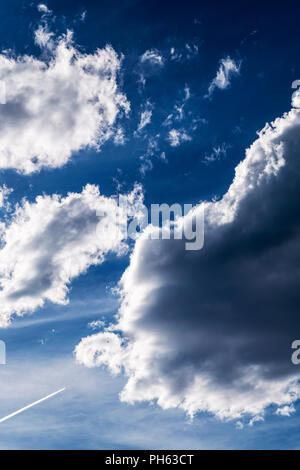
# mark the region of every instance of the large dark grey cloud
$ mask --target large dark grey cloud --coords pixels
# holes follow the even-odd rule
[[[142,400],[157,400],[162,407],[183,407],[191,416],[198,411],[209,411],[222,418],[236,418],[245,415],[261,416],[268,405],[287,406],[299,397],[299,369],[291,363],[291,342],[300,335],[299,309],[300,301],[300,126],[299,92],[295,92],[291,111],[264,128],[252,146],[247,150],[245,159],[238,165],[233,183],[220,201],[204,203],[206,216],[204,248],[200,251],[186,251],[184,240],[149,240],[148,234],[155,228],[149,227],[136,243],[130,265],[121,280],[122,302],[117,322],[106,331],[83,339],[76,349],[77,359],[89,367],[105,364],[114,372],[124,371],[129,380],[121,394],[121,399],[130,402]]]

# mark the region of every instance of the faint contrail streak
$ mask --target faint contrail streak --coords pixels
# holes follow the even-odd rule
[[[17,411],[16,411],[1,419],[0,418],[0,423],[1,423],[13,417],[18,414],[19,414],[28,409],[50,398],[65,390],[67,388],[65,387],[37,401],[33,402],[33,403],[22,408]]]

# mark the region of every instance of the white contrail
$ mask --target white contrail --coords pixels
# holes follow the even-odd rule
[[[17,411],[16,411],[1,419],[0,418],[0,423],[1,423],[30,408],[52,397],[65,390],[67,388],[63,388],[59,390],[37,401],[33,402],[33,403],[22,408]]]

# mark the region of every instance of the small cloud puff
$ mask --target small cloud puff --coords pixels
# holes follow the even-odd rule
[[[105,327],[105,322],[102,320],[96,320],[88,323],[88,328],[92,329],[93,330],[101,329]]]
[[[37,8],[39,12],[46,14],[50,14],[51,12],[51,11],[47,6],[46,4],[41,3],[39,4],[38,4]]]
[[[278,407],[275,413],[275,414],[283,416],[287,416],[287,417],[291,416],[292,413],[295,413],[296,409],[295,409],[294,405],[286,405],[286,406],[279,408]]]
[[[255,423],[264,421],[264,418],[262,416],[258,415],[256,416],[255,416],[252,418],[250,420],[248,424],[249,426],[253,426]]]
[[[205,155],[203,162],[207,165],[226,157],[229,146],[224,141],[222,144],[214,146],[210,154],[209,155]]]
[[[152,64],[155,65],[163,66],[164,65],[164,61],[162,56],[157,49],[150,49],[152,50],[148,50],[141,56],[140,61],[143,63],[147,62]]]
[[[186,132],[184,129],[171,129],[168,134],[167,139],[170,144],[170,146],[174,147],[178,147],[180,145],[184,142],[189,141],[193,140],[192,139]]]
[[[141,114],[140,119],[140,120],[137,131],[139,132],[146,126],[151,122],[153,107],[152,103],[148,100],[147,99],[146,105],[145,103],[144,109]]]
[[[13,189],[9,188],[5,185],[1,186],[0,187],[0,208],[1,208],[5,206],[6,200],[8,197],[13,191]]]
[[[238,75],[240,72],[241,63],[236,62],[228,56],[225,58],[221,59],[219,68],[215,77],[210,84],[208,89],[208,93],[205,97],[210,97],[216,88],[223,90],[229,87],[231,80],[234,75]]]

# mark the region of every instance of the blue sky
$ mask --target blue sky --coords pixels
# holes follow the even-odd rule
[[[277,128],[280,138],[267,134],[266,140],[256,134],[267,124],[291,110],[292,82],[299,78],[299,6],[241,2],[143,1],[58,1],[38,2],[14,0],[8,3],[0,0],[0,80],[6,84],[6,103],[0,105],[0,156],[1,248],[0,252],[2,297],[0,337],[7,345],[7,364],[0,367],[0,418],[65,386],[65,392],[0,425],[0,449],[134,449],[153,448],[192,449],[293,449],[299,447],[299,409],[297,391],[293,400],[275,387],[282,380],[285,386],[298,379],[296,367],[290,364],[290,344],[297,336],[297,290],[287,272],[298,278],[296,246],[297,235],[283,240],[276,226],[287,227],[288,233],[298,233],[296,156],[299,132],[296,113],[291,116],[291,130],[286,131],[284,118]],[[154,203],[198,204],[202,201],[220,201],[233,181],[236,166],[245,159],[245,151],[259,138],[258,160],[265,161],[272,180],[256,186],[261,176],[253,163],[246,177],[256,187],[255,196],[234,195],[241,209],[233,218],[232,231],[227,234],[208,227],[208,255],[178,255],[169,244],[159,245],[158,249],[129,242],[126,253],[113,244],[103,248],[84,236],[101,197],[93,192],[81,193],[86,185],[97,185],[108,203],[114,195],[130,193],[139,183],[147,207]],[[170,357],[150,355],[133,371],[132,357],[121,364],[122,374],[113,375],[110,360],[98,367],[83,348],[76,360],[74,350],[84,339],[112,332],[106,328],[111,324],[138,349],[144,333],[169,347]],[[249,369],[263,366],[261,408],[253,412],[251,383],[247,401],[237,385],[239,368]],[[212,346],[220,339],[220,358],[213,354],[211,365],[204,350],[187,348],[193,325],[211,335]],[[114,290],[125,271],[129,274],[126,295],[145,294],[145,303],[124,307],[124,329],[115,317],[122,301]],[[202,406],[188,388],[195,378],[208,377],[221,393]],[[122,402],[118,396],[127,386],[129,376],[144,373],[152,360],[156,375],[144,377],[146,385],[133,383]],[[74,53],[69,74],[64,72],[65,54],[59,63],[57,52],[59,45]],[[234,405],[226,411],[227,390],[232,390],[240,411],[239,417]],[[281,291],[268,284],[269,274],[285,279]],[[82,223],[70,215],[76,201],[86,216]],[[248,351],[231,349],[238,336],[250,347]],[[157,290],[144,291],[143,279],[155,279]],[[162,384],[163,402],[146,383]],[[295,407],[288,417],[275,412],[285,406]],[[292,166],[282,164],[279,142],[287,143],[282,157]],[[201,300],[194,297],[201,282],[205,287]],[[70,228],[75,230],[68,246],[64,238]],[[91,261],[85,250],[95,250],[92,255],[105,257]],[[104,322],[98,331],[88,324],[100,320]],[[241,296],[235,294],[234,286],[238,277],[246,280],[236,287]],[[141,314],[140,322],[130,321],[135,310]],[[144,252],[145,266],[140,266],[139,249]],[[273,292],[278,310],[274,311],[269,290]],[[209,315],[216,328],[206,330]],[[263,335],[270,358],[262,346],[259,337]],[[226,256],[234,261],[224,269]],[[97,100],[103,89],[103,102],[98,106]],[[227,236],[239,250],[233,252]],[[72,40],[63,35],[73,30]],[[240,274],[227,279],[232,270]],[[202,324],[195,316],[199,308]],[[46,73],[56,64],[53,75]],[[238,223],[246,220],[250,227]],[[40,196],[40,207],[34,202]],[[257,294],[257,304],[251,294]]]

